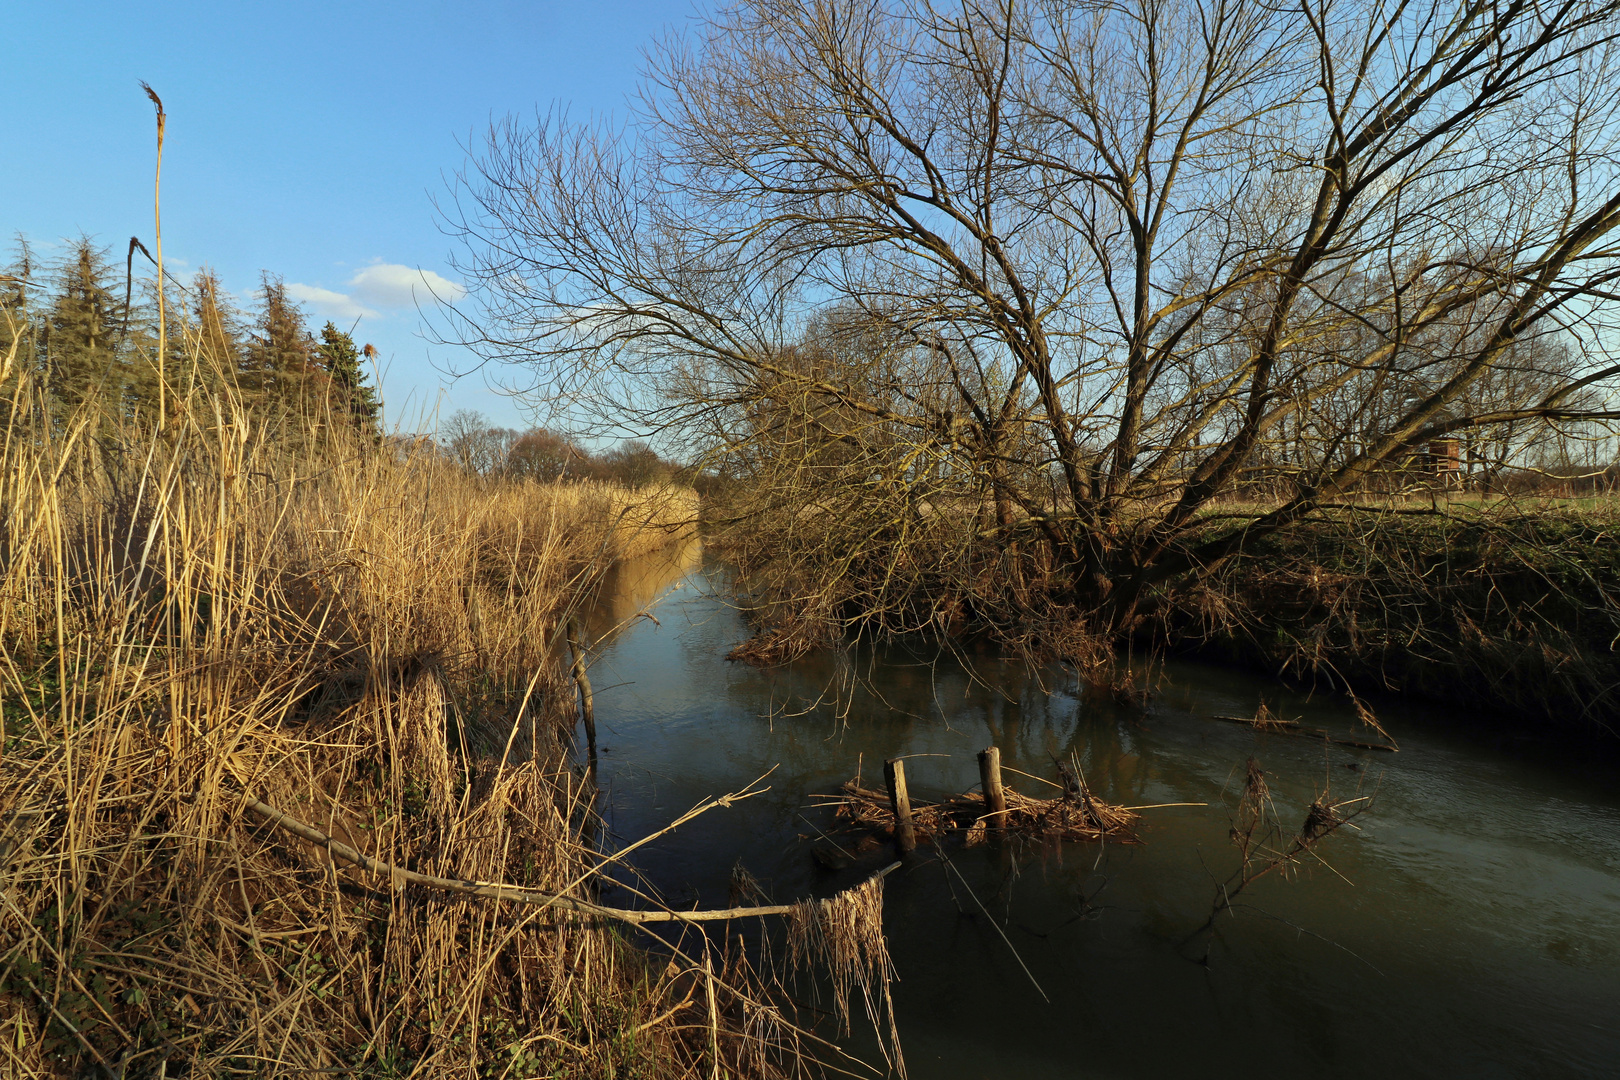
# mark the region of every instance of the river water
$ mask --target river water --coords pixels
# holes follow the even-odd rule
[[[1155,694],[1142,710],[1085,695],[1059,670],[1032,675],[989,654],[944,659],[893,649],[814,657],[763,673],[723,658],[747,633],[695,542],[618,568],[591,621],[604,813],[615,844],[652,834],[704,798],[737,790],[770,770],[767,794],[711,811],[635,853],[635,867],[672,906],[726,906],[732,866],[739,861],[779,901],[832,893],[888,857],[834,875],[810,857],[832,817],[812,804],[859,771],[878,788],[884,758],[905,755],[913,798],[937,798],[977,784],[976,752],[994,742],[1007,768],[1053,778],[1055,760],[1077,758],[1094,792],[1113,804],[1208,803],[1142,811],[1141,845],[956,846],[947,851],[960,877],[926,854],[886,879],[885,928],[900,979],[893,989],[907,1066],[914,1080],[1002,1077],[1448,1076],[1493,1077],[1620,1076],[1620,767],[1420,706],[1374,703],[1400,754],[1363,751],[1221,723],[1213,715],[1252,715],[1262,699],[1274,713],[1353,738],[1366,737],[1343,698],[1295,694],[1252,674],[1175,660],[1154,668]],[[1298,874],[1256,881],[1203,945],[1184,943],[1209,917],[1216,884],[1238,865],[1229,832],[1248,757],[1264,767],[1279,818],[1297,828],[1314,796],[1375,794],[1372,809],[1325,840]],[[1008,773],[1010,786],[1039,795],[1045,785]]]

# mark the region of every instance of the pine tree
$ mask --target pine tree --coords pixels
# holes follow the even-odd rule
[[[329,320],[322,329],[319,350],[320,362],[332,386],[332,409],[334,417],[347,417],[360,437],[375,444],[381,441],[380,404],[374,388],[367,384],[361,364],[361,354],[348,333],[339,330]],[[373,346],[366,345],[366,355],[374,355]]]
[[[58,290],[41,330],[45,373],[59,414],[64,416],[95,396],[113,402],[122,397],[126,377],[118,354],[121,306],[107,285],[110,276],[104,250],[98,249],[88,237],[81,238],[58,269]]]
[[[16,255],[10,265],[0,272],[0,386],[7,385],[24,370],[33,370],[37,362],[37,337],[32,308],[36,286],[34,275],[36,265],[30,245],[19,235]]]
[[[7,430],[19,419],[12,414],[14,406],[24,400],[16,393],[18,381],[29,375],[37,374],[39,369],[39,329],[35,311],[37,284],[34,279],[36,263],[29,245],[19,235],[15,259],[0,274],[0,422]]]
[[[302,310],[287,296],[284,284],[279,278],[267,273],[262,276],[261,299],[255,329],[247,349],[241,382],[252,404],[292,418],[302,423],[316,417],[324,392],[316,362],[317,347],[307,328]]]

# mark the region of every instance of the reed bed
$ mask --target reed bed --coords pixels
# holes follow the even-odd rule
[[[245,811],[257,799],[376,859],[423,874],[496,881],[588,900],[602,856],[590,846],[592,788],[570,759],[573,698],[555,642],[595,570],[684,526],[687,495],[479,482],[438,457],[271,429],[228,398],[186,401],[155,430],[136,430],[106,410],[54,421],[26,374],[11,381],[0,453],[0,1073],[8,1076],[207,1077],[280,1075],[645,1077],[716,1075],[747,1055],[751,1076],[799,1070],[798,1033],[747,988],[745,970],[676,950],[652,962],[609,923],[377,879]],[[703,971],[705,994],[679,996]]]
[[[699,513],[699,498],[695,490],[676,484],[656,484],[634,489],[599,480],[552,484],[526,483],[520,486],[548,504],[561,518],[577,523],[581,541],[588,546],[587,530],[594,530],[598,549],[611,561],[634,558],[655,552],[679,539],[695,534]],[[508,483],[497,487],[519,486]]]

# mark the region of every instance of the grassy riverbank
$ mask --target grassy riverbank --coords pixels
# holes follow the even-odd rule
[[[1173,646],[1261,666],[1286,677],[1333,686],[1393,691],[1465,708],[1484,709],[1563,729],[1611,736],[1620,732],[1620,503],[1612,499],[1443,499],[1346,505],[1307,525],[1257,541],[1209,578],[1166,595],[1153,631]]]
[[[611,928],[560,921],[554,912],[405,887],[334,861],[243,808],[254,797],[369,855],[419,872],[587,896],[594,865],[589,788],[570,763],[573,694],[553,642],[595,566],[663,543],[691,519],[691,492],[659,496],[598,485],[560,488],[478,481],[433,453],[400,453],[342,439],[289,441],[223,401],[176,416],[162,432],[113,429],[107,416],[48,421],[21,385],[0,452],[0,680],[5,730],[0,777],[0,1071],[9,1076],[445,1075],[602,1077],[707,1075],[716,1054],[742,1053],[726,1031],[752,1017],[717,973],[718,1006],[693,997],[691,964],[648,959]]]

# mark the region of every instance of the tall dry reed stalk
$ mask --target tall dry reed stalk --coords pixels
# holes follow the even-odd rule
[[[184,400],[150,429],[106,437],[107,416],[83,412],[65,425],[51,422],[40,389],[22,372],[10,386],[0,457],[0,684],[5,720],[0,771],[0,1073],[18,1078],[73,1075],[680,1076],[712,1073],[715,1023],[748,1031],[760,1004],[711,973],[708,995],[723,1015],[696,1026],[692,987],[700,960],[648,961],[613,929],[571,921],[560,913],[381,882],[243,811],[257,797],[369,855],[425,874],[500,881],[583,896],[598,858],[588,845],[591,791],[567,753],[572,701],[553,642],[594,566],[656,543],[692,509],[679,492],[651,501],[608,489],[483,484],[435,456],[278,436],[231,398]],[[772,1071],[794,1066],[790,1031],[766,1054],[755,1037],[724,1040]]]

